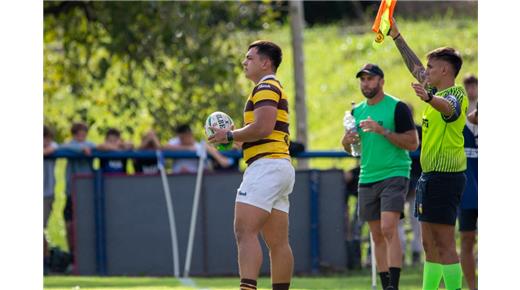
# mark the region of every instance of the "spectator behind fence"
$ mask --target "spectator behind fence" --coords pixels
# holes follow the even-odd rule
[[[54,199],[55,177],[54,171],[55,167],[55,159],[44,159],[44,164],[43,175],[44,179],[43,188],[43,195],[44,199],[43,203],[44,207],[44,231],[47,226],[48,219],[52,210],[52,207]],[[50,155],[58,148],[58,144],[53,140],[53,132],[46,126],[44,126],[43,131],[43,150],[44,156]],[[48,248],[48,244],[44,233],[44,273],[46,274],[50,267],[50,254]]]
[[[229,157],[225,156],[218,150],[212,145],[206,143],[206,148],[208,155],[212,157],[211,164],[212,162],[212,169],[217,172],[239,172],[239,164],[241,157]],[[234,143],[232,148],[228,151],[235,154],[240,152],[241,145]]]
[[[67,199],[63,214],[65,220],[67,232],[67,242],[68,240],[70,254],[73,255],[73,244],[72,241],[73,236],[72,232],[73,228],[72,226],[73,208],[71,195],[72,193],[72,177],[76,174],[87,174],[92,173],[92,163],[90,159],[83,159],[80,158],[76,159],[67,159],[66,176],[66,193]],[[97,146],[93,142],[87,141],[88,128],[86,124],[81,122],[72,124],[71,131],[73,139],[69,142],[60,146],[60,149],[66,149],[81,153],[88,157],[91,153],[91,150]]]
[[[191,151],[196,152],[201,149],[202,144],[196,141],[189,125],[183,124],[176,129],[177,136],[169,140],[168,144],[164,146],[164,150],[183,151]],[[216,148],[209,144],[205,144],[205,148],[209,156],[213,157],[213,165],[218,169],[226,169],[234,167],[238,168],[238,163],[233,159],[222,155]],[[174,159],[172,170],[172,173],[196,173],[198,166],[198,159],[187,158]],[[208,163],[206,163],[204,168],[208,168]]]
[[[104,143],[98,145],[96,149],[103,151],[113,151],[130,150],[133,148],[133,144],[126,142],[122,140],[120,131],[114,128],[110,128],[106,133]],[[104,173],[127,173],[126,165],[127,163],[127,158],[115,158],[111,159],[101,159],[101,168]]]
[[[177,136],[169,140],[168,143],[164,147],[165,150],[180,151],[191,151],[196,152],[200,149],[201,143],[196,141],[191,129],[189,125],[183,124],[176,128],[175,133],[176,131]],[[198,166],[198,160],[193,158],[181,158],[177,159],[174,159],[172,170],[173,173],[196,173]]]
[[[407,217],[411,227],[412,237],[411,244],[410,242],[411,249],[412,265],[418,265],[421,261],[421,252],[423,251],[420,227],[420,223],[414,215],[414,205],[416,193],[416,184],[422,172],[419,155],[411,157],[412,161],[410,175],[410,183],[408,192],[406,198],[406,202],[408,206],[408,213]],[[404,225],[404,219],[402,219],[399,224],[399,232],[403,254],[403,263],[405,257],[407,240],[406,237]],[[419,149],[422,139],[422,130],[421,125],[415,124],[418,133],[419,141]],[[409,103],[407,103],[408,106],[413,117],[414,113],[413,106]]]
[[[467,160],[467,166],[466,173],[467,181],[465,189],[461,199],[461,202],[458,214],[461,245],[461,249],[460,256],[462,269],[469,289],[473,290],[477,289],[476,272],[476,263],[474,253],[474,246],[476,242],[477,234],[478,208],[478,126],[474,124],[469,116],[463,131],[464,139],[464,144]],[[468,107],[468,113],[471,110],[476,110],[478,99],[478,81],[475,76],[471,75],[464,78],[464,84],[468,97],[469,102]]]
[[[150,174],[158,174],[159,170],[157,163],[157,158],[153,158],[139,159],[133,159],[134,167],[135,171],[139,173]],[[143,135],[141,143],[137,150],[151,151],[155,152],[157,150],[161,149],[160,141],[154,130],[150,130],[144,135]]]

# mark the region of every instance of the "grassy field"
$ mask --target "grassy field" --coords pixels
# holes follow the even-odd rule
[[[44,285],[44,289],[53,290],[82,290],[86,289],[107,290],[139,289],[148,290],[182,290],[201,289],[224,290],[233,290],[237,289],[238,278],[193,278],[197,288],[184,285],[179,280],[172,278],[161,278],[139,277],[134,278],[124,277],[107,277],[109,278],[93,277],[49,276],[45,278]],[[295,277],[291,284],[291,289],[297,290],[336,289],[365,290],[370,289],[371,281],[370,272],[365,270],[352,275],[324,277]],[[421,290],[421,270],[417,268],[410,268],[404,270],[401,276],[400,290]],[[266,290],[271,289],[269,278],[261,278],[258,282],[259,289]]]

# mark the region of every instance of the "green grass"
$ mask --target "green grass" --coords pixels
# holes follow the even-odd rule
[[[70,290],[77,286],[81,289],[110,290],[136,289],[153,290],[165,289],[174,290],[182,290],[195,289],[190,287],[185,286],[179,281],[173,278],[130,277],[109,277],[105,278],[97,277],[50,276],[45,278],[44,283],[44,289],[53,290]],[[295,277],[291,283],[291,289],[295,290],[337,289],[365,290],[370,289],[371,281],[371,275],[369,270],[364,270],[355,274],[341,275],[336,275],[328,277]],[[193,278],[198,288],[207,288],[215,290],[233,290],[237,289],[238,278]],[[405,290],[421,290],[421,270],[417,268],[406,268],[401,275],[400,289]],[[269,278],[261,278],[258,282],[259,289],[266,290],[271,288]]]

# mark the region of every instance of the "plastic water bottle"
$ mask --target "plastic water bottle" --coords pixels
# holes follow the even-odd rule
[[[350,111],[346,111],[345,114],[343,121],[344,129],[345,127],[346,132],[357,132],[356,122],[354,117],[351,113]],[[361,154],[361,145],[359,140],[358,142],[354,143],[351,144],[351,155],[355,157],[359,157]]]

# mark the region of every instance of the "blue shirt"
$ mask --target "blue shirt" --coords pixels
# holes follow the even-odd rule
[[[467,124],[463,129],[464,141],[464,147],[467,158],[467,165],[466,174],[467,180],[466,185],[461,201],[460,208],[465,209],[478,209],[478,146],[476,142],[476,138],[475,134],[471,131]]]

